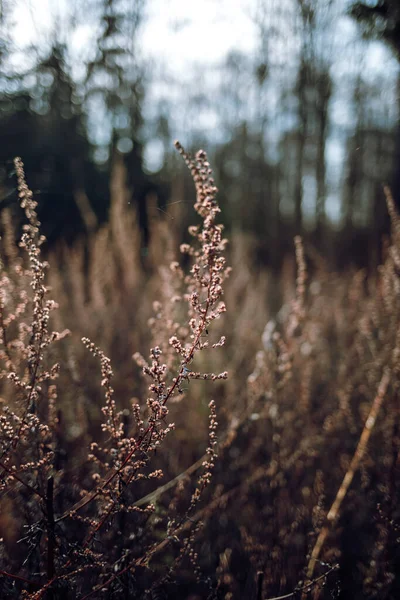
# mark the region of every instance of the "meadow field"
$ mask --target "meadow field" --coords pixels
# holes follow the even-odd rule
[[[1,212],[0,357],[0,597],[31,599],[251,599],[395,599],[400,597],[399,373],[400,369],[400,222],[389,188],[385,190],[391,228],[378,269],[357,270],[350,265],[336,272],[325,258],[298,235],[277,273],[255,262],[251,238],[234,231],[225,234],[213,175],[204,150],[191,157],[177,144],[194,182],[185,210],[192,224],[183,236],[179,224],[181,205],[171,203],[167,211],[149,210],[149,244],[143,253],[138,217],[128,204],[127,175],[123,161],[115,157],[111,183],[110,221],[89,236],[48,248],[41,235],[36,203],[19,158],[15,161],[20,203],[25,215],[24,226],[17,229],[8,209]]]

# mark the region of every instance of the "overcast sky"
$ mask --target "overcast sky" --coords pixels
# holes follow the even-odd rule
[[[251,51],[254,47],[254,27],[251,18],[253,0],[204,0],[200,2],[193,0],[149,0],[145,6],[146,20],[143,27],[141,49],[145,56],[157,58],[164,57],[168,59],[171,70],[181,70],[191,61],[217,62],[232,48]],[[52,34],[55,21],[61,40],[69,25],[68,19],[71,13],[72,0],[8,0],[12,10],[14,25],[13,37],[21,48],[41,38],[43,39]],[[75,46],[78,51],[94,32],[88,25],[82,24],[77,29],[74,39]],[[78,2],[80,11],[90,4],[90,0],[86,2]]]

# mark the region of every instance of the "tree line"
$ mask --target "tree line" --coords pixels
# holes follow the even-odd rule
[[[251,54],[234,48],[213,68],[193,67],[192,79],[185,74],[186,87],[147,63],[139,47],[146,16],[146,0],[91,0],[84,15],[75,2],[70,4],[61,32],[56,21],[45,41],[39,36],[21,62],[17,37],[10,35],[14,3],[3,1],[0,24],[0,207],[15,206],[15,182],[12,176],[12,158],[22,155],[30,182],[40,202],[40,214],[50,243],[96,229],[107,217],[110,200],[109,174],[116,153],[124,154],[133,204],[137,209],[146,247],[149,198],[155,196],[161,215],[179,195],[179,188],[188,184],[173,155],[172,141],[181,131],[187,146],[206,146],[214,163],[227,227],[251,235],[260,258],[277,267],[296,233],[303,233],[319,249],[346,261],[349,255],[364,260],[366,247],[377,249],[388,225],[381,184],[390,183],[395,199],[400,197],[400,172],[399,77],[394,62],[400,60],[400,14],[395,0],[349,3],[339,0],[298,0],[249,2],[249,16],[253,23],[256,48]],[[393,54],[393,63],[373,77],[366,71],[364,59],[372,40],[380,40]],[[78,55],[74,48],[74,33],[84,25],[91,33]],[[345,44],[337,41],[352,23],[357,34]],[[156,166],[147,164],[153,147],[158,158]],[[170,91],[153,94],[160,86]]]

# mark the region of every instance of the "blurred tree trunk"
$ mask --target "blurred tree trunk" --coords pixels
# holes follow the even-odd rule
[[[326,165],[325,152],[328,129],[329,118],[328,113],[330,100],[332,92],[332,84],[329,72],[317,74],[317,100],[316,107],[317,127],[318,131],[317,136],[316,169],[317,192],[316,205],[316,230],[318,242],[322,239],[325,226],[325,211],[326,189]]]
[[[306,95],[307,81],[307,67],[304,55],[301,58],[296,88],[298,126],[297,135],[296,164],[294,178],[295,183],[294,190],[294,220],[296,233],[301,233],[302,229],[302,212],[303,190],[303,169],[308,123],[307,99]]]
[[[394,166],[392,180],[392,192],[398,207],[400,207],[400,70],[397,79],[397,115],[398,115],[396,127],[395,138],[395,145]]]
[[[386,43],[393,51],[400,64],[400,7],[399,0],[376,0],[372,6],[370,1],[364,0],[364,2],[357,1],[349,8],[349,14],[359,23],[365,38],[370,39],[383,39]],[[392,192],[399,206],[400,204],[400,73],[397,82],[398,91],[397,95],[398,103],[398,116],[396,138],[395,156],[394,169],[392,179]]]
[[[350,238],[354,225],[354,215],[359,193],[359,189],[363,176],[364,138],[362,132],[365,126],[364,105],[364,91],[360,74],[357,78],[353,94],[353,108],[356,119],[354,132],[347,142],[347,160],[348,170],[345,182],[345,195],[344,200],[345,212],[344,216],[345,236],[346,240]]]

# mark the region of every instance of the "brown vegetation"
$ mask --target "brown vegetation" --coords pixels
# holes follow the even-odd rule
[[[109,223],[84,242],[52,251],[44,261],[35,201],[26,184],[21,161],[16,161],[20,199],[28,220],[17,250],[8,213],[3,213],[1,293],[0,504],[0,596],[6,598],[273,598],[397,598],[400,590],[398,577],[399,473],[400,222],[388,190],[387,198],[393,233],[378,271],[332,273],[315,251],[296,238],[292,257],[286,257],[280,278],[252,266],[250,242],[233,235],[228,255],[232,275],[223,258],[225,247],[212,175],[204,151],[191,158],[178,146],[189,167],[196,186],[197,224],[189,229],[194,244],[181,244],[182,261],[175,262],[179,244],[176,205],[173,219],[155,210],[150,225],[150,244],[146,258],[140,255],[140,233],[134,213],[127,206],[126,178],[122,162],[115,160],[111,190],[113,199]]]

